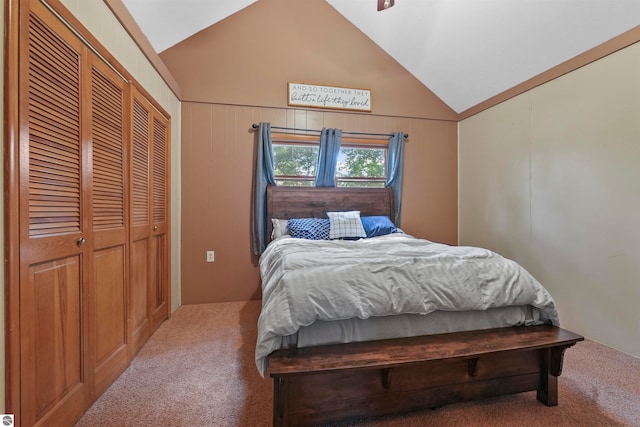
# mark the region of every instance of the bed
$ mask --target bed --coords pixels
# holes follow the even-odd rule
[[[563,351],[583,338],[558,327],[558,316],[553,300],[546,289],[517,264],[485,249],[444,245],[406,235],[400,230],[384,229],[368,238],[324,240],[303,239],[280,235],[288,219],[331,217],[331,233],[341,216],[333,212],[357,212],[363,222],[370,218],[394,218],[393,195],[391,188],[313,188],[269,186],[267,190],[267,211],[277,234],[260,259],[263,297],[256,348],[256,365],[263,376],[270,375],[274,380],[274,425],[313,425],[354,416],[378,415],[436,406],[446,403],[538,389],[538,399],[549,405],[557,404],[557,376],[561,374]]]

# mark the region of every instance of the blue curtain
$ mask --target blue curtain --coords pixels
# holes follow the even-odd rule
[[[320,135],[319,156],[316,174],[315,186],[320,187],[335,187],[335,176],[338,156],[340,149],[342,133],[341,129],[329,129],[323,128]]]
[[[388,170],[388,177],[386,183],[386,187],[392,187],[394,191],[394,196],[395,214],[394,223],[398,226],[400,226],[402,191],[403,160],[404,142],[404,132],[394,132],[389,140],[389,144],[387,164]]]
[[[253,246],[254,254],[261,255],[265,249],[269,240],[267,222],[266,193],[266,188],[268,184],[276,185],[274,174],[274,158],[272,144],[271,127],[270,123],[260,123],[258,130],[258,142],[256,160],[254,190],[252,208],[252,228]]]

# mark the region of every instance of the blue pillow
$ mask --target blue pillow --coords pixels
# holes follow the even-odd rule
[[[330,227],[330,223],[329,219],[311,218],[301,218],[297,219],[289,219],[287,227],[292,238],[300,238],[312,240],[329,240]]]
[[[361,219],[364,229],[368,238],[373,237],[380,236],[397,232],[397,228],[390,219],[386,216],[362,216]]]

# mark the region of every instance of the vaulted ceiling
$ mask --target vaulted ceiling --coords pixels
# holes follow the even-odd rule
[[[392,8],[378,12],[375,0],[325,0],[335,9],[385,51],[455,111],[462,112],[588,50],[640,25],[640,0],[397,0]],[[251,5],[255,0],[122,0],[158,54],[200,31]]]

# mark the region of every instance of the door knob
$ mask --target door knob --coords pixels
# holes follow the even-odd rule
[[[159,228],[158,227],[156,224],[153,228],[154,232],[155,231]]]
[[[77,242],[77,246],[80,247],[84,245],[86,241],[85,242],[85,238],[81,237]]]

